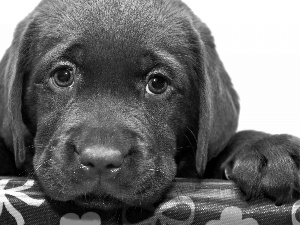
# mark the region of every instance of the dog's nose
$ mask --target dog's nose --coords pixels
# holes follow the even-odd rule
[[[90,171],[97,172],[103,174],[113,174],[117,173],[120,169],[122,165],[124,158],[124,157],[120,150],[103,146],[99,146],[95,145],[97,146],[88,147],[84,148],[80,154],[80,156],[81,164],[86,167]]]

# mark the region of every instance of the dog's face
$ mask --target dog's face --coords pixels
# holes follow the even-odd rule
[[[1,101],[7,102],[8,111],[2,110],[0,114],[10,114],[14,116],[1,118],[6,122],[0,133],[12,131],[11,135],[2,136],[9,147],[13,142],[17,166],[22,164],[29,148],[24,146],[25,130],[30,132],[30,138],[26,137],[27,146],[32,146],[34,172],[46,194],[57,200],[74,200],[82,203],[88,199],[89,207],[94,204],[103,208],[121,207],[123,203],[133,205],[149,204],[158,200],[171,184],[175,176],[187,176],[186,170],[193,175],[203,174],[206,162],[221,150],[235,131],[237,124],[238,106],[236,94],[214,48],[213,40],[208,29],[181,1],[169,0],[158,1],[130,0],[91,0],[61,1],[45,0],[19,26],[11,50],[1,63],[1,67],[6,68],[2,76],[9,88],[1,90],[6,93]],[[19,113],[18,102],[22,107]]]
[[[94,196],[95,200],[112,203],[120,201],[130,204],[150,203],[157,200],[163,190],[170,184],[177,172],[175,157],[179,146],[184,146],[193,132],[197,134],[198,124],[198,81],[195,72],[189,66],[192,54],[189,42],[191,27],[185,27],[183,21],[177,24],[166,16],[170,6],[160,3],[140,1],[77,1],[66,6],[61,3],[55,3],[57,8],[49,11],[47,17],[55,17],[56,21],[42,22],[43,26],[35,27],[37,38],[33,50],[32,69],[25,78],[23,116],[29,129],[34,133],[35,154],[33,161],[36,175],[46,193],[55,199],[62,200],[78,199],[87,194]],[[195,138],[189,141],[195,146]],[[48,28],[55,25],[55,29]]]

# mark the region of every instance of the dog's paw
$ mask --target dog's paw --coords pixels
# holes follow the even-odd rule
[[[222,167],[227,178],[233,180],[241,189],[245,194],[247,199],[263,195],[270,198],[275,201],[277,206],[290,201],[294,197],[299,196],[300,190],[300,173],[299,169],[300,163],[300,139],[289,135],[265,135],[261,138],[255,138],[248,141],[243,139],[244,144],[237,143],[234,147],[238,147],[230,157],[223,163]]]

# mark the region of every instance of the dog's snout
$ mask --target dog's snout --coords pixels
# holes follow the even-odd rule
[[[80,154],[80,160],[82,165],[88,168],[88,170],[104,174],[117,172],[121,167],[123,163],[124,159],[122,152],[117,149],[103,146],[101,146],[95,145],[97,146],[93,146],[84,148]]]

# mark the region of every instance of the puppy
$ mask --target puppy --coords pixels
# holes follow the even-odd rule
[[[239,111],[238,97],[215,49],[214,41],[207,26],[199,20],[185,4],[177,0],[43,0],[32,13],[18,25],[11,47],[7,51],[0,64],[0,123],[1,151],[13,152],[16,168],[28,174],[34,174],[44,192],[51,198],[62,201],[72,200],[80,204],[108,209],[130,205],[147,205],[159,201],[171,185],[174,177],[201,177],[229,178],[235,181],[249,198],[261,195],[268,196],[280,204],[291,199],[299,190],[300,140],[290,135],[271,135],[254,131],[244,131],[236,134]],[[7,160],[1,153],[2,160]],[[3,170],[2,175],[8,174]]]

